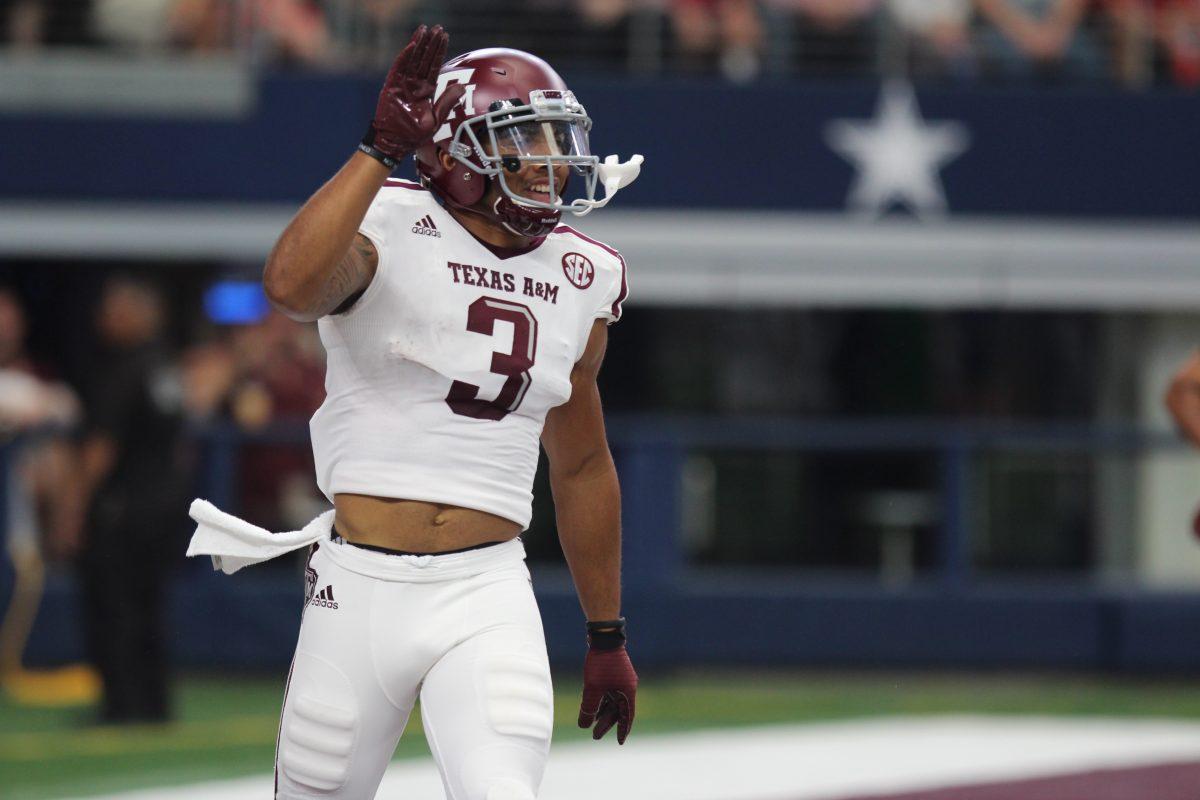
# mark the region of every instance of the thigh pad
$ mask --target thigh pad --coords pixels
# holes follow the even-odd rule
[[[553,698],[550,680],[544,660],[513,654],[494,654],[488,657],[481,674],[482,694],[486,707],[488,723],[495,732],[504,736],[524,737],[539,742],[549,742],[553,718]]]
[[[309,789],[321,792],[333,792],[343,786],[348,779],[359,728],[359,720],[353,689],[347,677],[333,665],[308,653],[299,652],[296,657],[293,684],[289,690],[280,733],[279,767],[286,778]]]

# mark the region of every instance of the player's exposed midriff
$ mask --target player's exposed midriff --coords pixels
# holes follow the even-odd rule
[[[488,542],[500,542],[512,539],[521,534],[521,526],[516,522],[481,511],[427,502],[352,494],[337,494],[334,499],[336,511],[335,526],[339,534],[349,541],[417,553],[434,553],[460,549]]]

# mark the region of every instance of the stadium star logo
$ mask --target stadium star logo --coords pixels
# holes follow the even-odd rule
[[[958,122],[927,122],[922,118],[912,86],[903,82],[889,82],[882,87],[874,120],[836,119],[827,125],[825,135],[827,145],[856,167],[857,173],[849,191],[848,207],[862,215],[877,219],[895,206],[902,205],[917,217],[927,219],[944,215],[948,207],[940,175],[941,168],[961,155],[968,148],[970,137],[966,127]]]

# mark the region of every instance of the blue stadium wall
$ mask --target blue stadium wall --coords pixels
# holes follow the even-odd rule
[[[185,114],[172,118],[0,114],[0,199],[91,199],[253,203],[300,202],[347,158],[372,115],[379,79],[287,74],[261,78],[245,116],[217,119]],[[960,121],[970,135],[970,148],[941,171],[951,209],[954,213],[1110,217],[1196,218],[1200,213],[1200,159],[1196,152],[1196,132],[1200,130],[1200,95],[1169,91],[1135,94],[1096,89],[1028,91],[922,87],[918,96],[925,121]],[[622,206],[830,210],[843,209],[854,170],[825,143],[825,126],[834,119],[872,119],[880,91],[876,84],[761,83],[747,89],[706,82],[575,82],[596,124],[592,140],[598,153],[645,153],[648,163],[636,190],[622,195]]]
[[[1061,583],[985,585],[934,580],[891,592],[870,578],[829,583],[798,574],[700,576],[679,563],[678,469],[662,467],[663,453],[634,448],[618,454],[626,496],[627,595],[633,646],[645,666],[706,663],[994,666],[1189,670],[1200,666],[1199,596]],[[348,157],[371,114],[379,79],[280,74],[261,78],[250,112],[235,118],[0,113],[0,203],[160,201],[183,204],[298,204]],[[1031,91],[922,87],[917,94],[925,120],[962,122],[971,136],[970,148],[941,172],[952,214],[1194,220],[1200,216],[1200,160],[1196,151],[1200,96],[1171,92],[1129,94],[1089,89]],[[575,81],[575,88],[597,122],[593,138],[598,153],[646,154],[644,178],[620,200],[624,207],[843,210],[854,170],[825,144],[825,128],[833,119],[873,119],[881,88],[874,84],[762,84],[743,89],[705,82]],[[301,576],[218,576],[195,564],[182,576],[172,600],[173,648],[185,666],[283,667],[294,645],[302,593]],[[51,663],[80,655],[77,600],[65,575],[50,586],[28,654],[32,663]],[[559,665],[578,665],[582,657],[581,615],[565,574],[552,570],[535,573],[552,656]],[[0,567],[0,599],[9,594],[11,572]]]

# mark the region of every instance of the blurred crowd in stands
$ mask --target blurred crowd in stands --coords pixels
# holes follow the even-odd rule
[[[253,520],[276,529],[297,529],[328,506],[317,490],[308,446],[271,444],[253,436],[279,424],[303,425],[323,400],[324,360],[314,326],[297,326],[261,304],[262,314],[233,325],[204,324],[180,353],[167,333],[173,316],[169,298],[155,284],[127,275],[107,279],[91,307],[90,339],[80,375],[64,376],[28,355],[29,318],[18,293],[0,287],[0,466],[3,545],[18,582],[13,598],[29,596],[28,603],[9,602],[0,631],[0,682],[21,670],[21,654],[37,605],[44,562],[71,563],[82,593],[81,631],[104,688],[99,720],[110,723],[163,721],[170,717],[168,653],[165,607],[168,581],[183,559],[189,527],[185,512],[190,498],[204,487],[197,481],[215,431],[230,427],[239,433],[236,456],[239,496],[229,500]]]
[[[123,275],[108,280],[96,301],[93,346],[82,377],[58,375],[54,366],[37,363],[26,352],[27,317],[17,293],[0,287],[0,444],[35,431],[38,436],[19,452],[38,454],[15,467],[17,495],[31,499],[30,505],[18,508],[10,502],[9,515],[24,514],[19,527],[42,531],[50,554],[67,557],[77,556],[86,537],[87,506],[123,464],[122,443],[145,436],[157,470],[137,479],[158,482],[170,472],[183,476],[177,500],[185,505],[193,488],[190,476],[200,453],[168,453],[172,442],[185,440],[185,430],[229,424],[252,436],[276,425],[305,425],[324,399],[324,354],[314,326],[297,326],[264,305],[261,317],[238,324],[205,323],[202,331],[188,333],[191,344],[179,351],[168,344],[164,329],[165,300],[156,285]],[[278,526],[306,523],[325,502],[317,497],[308,447],[291,453],[276,446],[250,444],[239,454],[243,494],[236,502],[254,509],[253,518]],[[107,438],[110,452],[98,458],[90,440]],[[162,423],[155,437],[148,436],[156,418]],[[179,519],[181,506],[172,511]]]
[[[748,81],[764,75],[912,75],[927,80],[1106,81],[1133,88],[1149,85],[1200,86],[1200,0],[6,0],[4,0],[0,0],[3,40],[19,50],[52,45],[98,46],[118,50],[236,53],[260,63],[343,69],[381,69],[418,21],[442,21],[450,29],[455,52],[499,44],[533,50],[565,69],[645,73],[720,74],[733,81]]]

